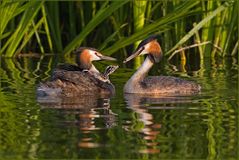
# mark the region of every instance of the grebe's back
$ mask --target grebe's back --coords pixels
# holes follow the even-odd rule
[[[53,72],[53,73],[50,81],[45,82],[40,84],[37,90],[38,96],[67,96],[67,97],[83,95],[112,95],[115,93],[115,89],[113,85],[110,81],[101,81],[103,80],[97,78],[93,75],[88,72],[78,71],[71,71],[62,69],[58,69]]]
[[[145,88],[152,93],[159,94],[181,94],[189,94],[198,93],[198,92],[201,88],[201,86],[194,82],[171,76],[150,76],[146,78],[141,82],[141,86],[142,88],[146,87]]]

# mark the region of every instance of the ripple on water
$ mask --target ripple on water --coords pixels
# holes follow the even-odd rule
[[[192,96],[160,97],[146,96],[124,96],[122,89],[125,82],[133,72],[135,70],[128,70],[127,74],[124,74],[124,69],[119,70],[119,74],[115,73],[112,77],[112,81],[116,87],[116,96],[111,99],[92,97],[80,97],[68,99],[57,98],[52,100],[46,99],[38,99],[36,103],[35,92],[35,88],[38,83],[36,80],[40,77],[34,77],[33,70],[22,71],[15,68],[14,72],[9,72],[9,68],[3,70],[1,80],[0,126],[1,148],[1,156],[4,160],[8,158],[15,159],[29,159],[38,158],[43,159],[47,158],[58,159],[63,158],[67,159],[71,158],[80,159],[92,158],[109,159],[141,159],[145,158],[152,159],[193,159],[228,159],[236,157],[238,152],[238,117],[237,80],[235,71],[226,70],[226,71],[215,72],[213,75],[208,73],[211,70],[206,71],[202,77],[195,78],[203,87],[201,94]],[[41,81],[49,76],[43,75]]]

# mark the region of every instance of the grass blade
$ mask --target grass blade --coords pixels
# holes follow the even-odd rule
[[[50,27],[51,35],[52,37],[54,42],[54,46],[57,52],[61,52],[63,48],[62,43],[61,31],[60,27],[60,23],[59,6],[59,2],[55,1],[47,1],[45,7],[46,7],[47,19]]]
[[[68,44],[65,48],[63,52],[64,52],[66,56],[78,46],[81,45],[81,44],[86,37],[95,27],[112,14],[112,13],[123,5],[127,3],[130,0],[127,0],[123,1],[116,1],[112,2],[112,4],[100,9],[96,14],[92,20],[88,23],[79,35]]]
[[[44,2],[38,1],[31,1],[28,3],[31,3],[31,7],[30,7],[25,11],[23,16],[18,26],[18,27],[14,33],[12,37],[12,38],[8,39],[11,41],[8,48],[7,47],[6,56],[8,57],[12,57],[14,54],[16,50],[24,35],[25,34],[27,33],[28,29],[29,25],[30,26],[33,19],[36,15],[37,15],[38,11],[43,3]]]
[[[42,15],[44,19],[44,26],[46,33],[47,38],[49,47],[51,52],[53,52],[53,46],[51,37],[49,29],[49,25],[48,24],[46,12],[45,7],[46,6],[42,5]]]
[[[113,53],[121,48],[133,43],[139,40],[141,40],[147,37],[151,34],[156,32],[157,34],[167,30],[166,26],[171,23],[178,20],[178,19],[186,16],[191,13],[188,10],[193,7],[200,2],[198,1],[187,1],[185,2],[173,12],[159,19],[153,23],[146,26],[140,31],[135,33],[129,37],[120,39],[120,40],[115,43],[115,44],[108,48],[103,51],[105,54],[109,55]]]
[[[31,31],[25,36],[21,45],[18,49],[17,52],[18,53],[22,50],[29,41],[38,28],[41,26],[44,21],[44,20],[45,19],[41,18],[36,25],[34,25]],[[44,54],[44,51],[43,52]]]
[[[184,43],[200,29],[208,22],[213,18],[219,13],[224,10],[228,7],[228,4],[227,3],[223,3],[225,4],[220,6],[210,14],[196,25],[196,26],[187,33],[175,46],[167,52],[166,53],[165,55],[168,55],[177,48]]]

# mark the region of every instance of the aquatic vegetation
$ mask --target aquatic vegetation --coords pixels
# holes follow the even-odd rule
[[[212,45],[202,45],[198,47],[201,59],[209,56],[213,57],[218,56],[235,56],[238,47],[238,41],[237,20],[236,15],[238,11],[238,4],[234,1],[203,1],[199,0],[191,1],[182,1],[178,0],[168,1],[131,1],[127,0],[121,1],[74,1],[68,2],[56,1],[52,2],[44,1],[13,1],[3,0],[0,4],[0,14],[1,18],[0,27],[0,55],[8,57],[15,56],[19,54],[32,52],[37,53],[50,53],[63,55],[68,58],[72,50],[81,45],[93,46],[102,50],[109,55],[119,50],[124,51],[133,48],[129,46],[143,39],[152,34],[158,34],[166,56],[170,56],[177,49],[183,47],[210,41]]]

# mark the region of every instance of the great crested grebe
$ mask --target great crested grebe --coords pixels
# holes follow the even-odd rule
[[[75,51],[77,55],[76,57],[76,61],[78,65],[66,64],[59,65],[53,72],[51,79],[45,83],[41,83],[37,88],[37,97],[54,96],[60,96],[69,97],[81,95],[114,95],[115,89],[113,85],[110,81],[108,76],[116,70],[119,66],[108,66],[103,74],[98,71],[92,63],[92,61],[104,60],[115,61],[117,60],[114,58],[102,55],[100,52],[93,48],[81,47]]]
[[[150,76],[146,77],[150,69],[154,64],[154,63],[158,63],[162,57],[162,53],[160,45],[157,41],[156,36],[151,36],[140,43],[135,52],[124,61],[124,64],[137,56],[147,54],[147,56],[145,60],[141,66],[133,75],[127,82],[124,87],[124,92],[127,93],[153,94],[171,95],[184,94],[194,94],[200,92],[201,86],[198,84],[194,82],[181,79],[176,77],[168,76]]]

